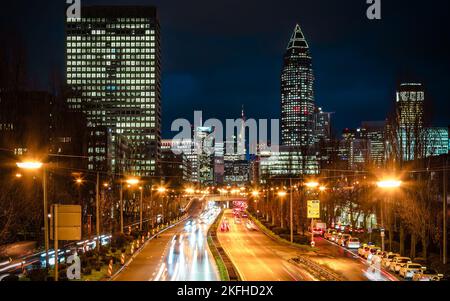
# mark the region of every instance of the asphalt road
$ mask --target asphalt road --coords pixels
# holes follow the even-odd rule
[[[253,281],[312,281],[317,280],[305,270],[298,266],[288,262],[289,259],[301,255],[310,259],[336,272],[347,281],[391,281],[396,279],[384,271],[371,267],[353,251],[342,248],[323,239],[316,237],[317,252],[307,252],[301,251],[296,248],[278,242],[268,237],[258,229],[254,231],[249,230],[245,225],[246,219],[242,219],[242,224],[236,224],[231,210],[227,210],[223,217],[228,219],[230,226],[230,232],[218,232],[218,237],[220,242],[244,280]]]
[[[312,281],[316,279],[306,271],[287,261],[296,256],[296,249],[285,245],[280,244],[271,239],[259,230],[253,231],[248,229],[245,225],[246,219],[242,219],[242,224],[236,224],[231,210],[226,210],[222,220],[226,218],[229,222],[230,228],[230,232],[222,232],[218,231],[218,239],[237,269],[243,280],[248,281]]]
[[[218,211],[211,209],[204,209],[204,203],[197,201],[192,204],[190,211],[190,218],[160,235],[159,238],[150,241],[134,259],[127,268],[122,271],[114,281],[183,281],[187,280],[196,281],[214,281],[220,279],[214,259],[209,250],[206,237],[209,226],[213,222]]]
[[[318,247],[319,251],[312,255],[310,253],[309,258],[336,271],[347,280],[352,281],[394,281],[397,279],[381,269],[368,265],[366,261],[357,255],[357,250],[349,250],[328,241],[320,237],[315,237],[316,246]]]

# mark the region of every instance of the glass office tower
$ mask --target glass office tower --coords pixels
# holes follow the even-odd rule
[[[281,137],[282,145],[289,146],[311,146],[314,142],[314,137],[313,133],[314,125],[314,78],[312,66],[312,61],[308,43],[307,43],[299,25],[297,24],[288,45],[284,58],[284,62],[281,77]]]
[[[102,131],[92,130],[93,135],[110,135],[110,139],[105,140],[110,142],[99,147],[94,143],[89,144],[89,169],[99,169],[98,165],[106,160],[110,162],[109,168],[114,169],[120,158],[115,158],[119,152],[110,150],[117,147],[117,139],[127,142],[129,172],[137,176],[150,176],[155,174],[160,153],[161,135],[161,118],[160,31],[156,8],[148,6],[93,6],[81,8],[81,19],[66,18],[66,61],[67,83],[71,90],[68,102],[71,108],[83,111],[87,117],[89,127],[103,129]]]

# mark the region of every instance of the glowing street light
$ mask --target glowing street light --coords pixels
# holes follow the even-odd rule
[[[400,187],[403,183],[399,180],[395,179],[384,179],[386,180],[379,181],[377,182],[377,186],[382,189],[389,190],[395,189]],[[385,231],[380,231],[381,238],[382,242],[382,251],[385,251],[384,232]],[[384,230],[384,220],[383,205],[381,205],[381,223]]]
[[[130,185],[135,185],[139,184],[140,180],[139,182],[139,179],[135,178],[130,178],[125,181],[125,182]]]
[[[320,192],[322,192],[326,191],[327,188],[324,186],[320,186],[319,189]]]
[[[285,197],[287,194],[287,192],[285,191],[279,191],[278,194],[279,197]]]
[[[43,191],[43,198],[44,230],[45,251],[46,265],[47,269],[49,265],[49,258],[48,254],[49,246],[49,239],[48,235],[49,231],[48,219],[47,190],[47,186],[46,181],[47,183],[46,169],[43,163],[38,161],[26,161],[22,162],[17,162],[16,164],[18,168],[26,170],[36,170],[43,169],[43,177],[42,181]]]
[[[34,161],[28,161],[24,162],[20,162],[16,163],[17,167],[18,167],[21,169],[34,170],[41,169],[43,165],[43,163],[42,162]]]
[[[402,182],[398,180],[392,179],[386,179],[388,180],[384,180],[377,182],[377,186],[380,188],[387,189],[399,188],[402,184]]]
[[[253,191],[252,190],[252,195],[255,197],[259,196],[259,191],[255,191],[257,190]]]
[[[320,185],[318,184],[320,183],[312,181],[310,182],[306,182],[305,185],[306,187],[311,188],[316,188]]]
[[[158,187],[157,190],[159,193],[165,193],[167,189],[166,188],[161,186],[162,187]]]

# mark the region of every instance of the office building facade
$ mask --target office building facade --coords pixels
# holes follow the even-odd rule
[[[70,107],[81,111],[86,114],[88,126],[92,128],[105,127],[112,133],[111,144],[118,144],[117,135],[122,135],[128,142],[130,150],[130,173],[142,177],[155,175],[160,154],[161,134],[161,108],[160,43],[160,30],[156,8],[147,6],[136,7],[132,6],[94,6],[82,8],[81,18],[66,18],[66,63],[67,83],[71,90],[70,95],[67,100]],[[102,161],[108,150],[98,153],[96,147],[90,147],[89,156],[93,162]],[[114,166],[117,158],[109,158]],[[96,164],[91,164],[90,169],[97,169]]]

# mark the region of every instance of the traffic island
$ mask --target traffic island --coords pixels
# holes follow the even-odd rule
[[[211,226],[208,231],[208,237],[207,239],[210,250],[214,258],[219,271],[221,281],[240,281],[241,279],[238,273],[231,260],[226,253],[222,247],[217,237],[217,229],[224,213],[223,209],[217,217],[215,221]]]

